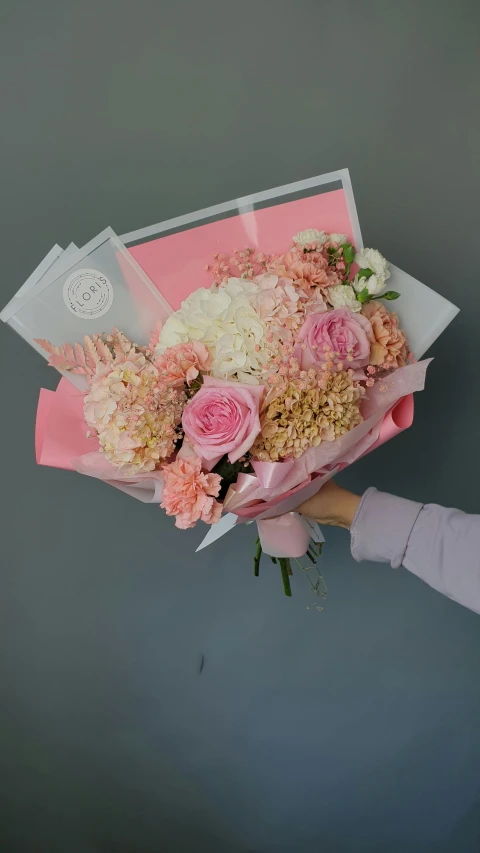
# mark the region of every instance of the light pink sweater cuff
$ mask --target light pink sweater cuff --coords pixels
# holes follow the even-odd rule
[[[407,547],[409,538],[423,504],[379,492],[371,487],[363,495],[351,527],[351,549],[354,559],[358,561],[366,560],[390,563],[393,568],[401,566]]]

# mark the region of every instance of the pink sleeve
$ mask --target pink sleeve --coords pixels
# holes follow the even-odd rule
[[[389,562],[394,569],[402,565],[441,593],[475,611],[480,613],[480,515],[469,515],[455,509],[448,509],[432,504],[424,505],[369,489],[364,495],[359,506],[351,528],[351,541],[352,553],[355,559]]]

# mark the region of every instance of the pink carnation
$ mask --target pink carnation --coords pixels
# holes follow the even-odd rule
[[[165,479],[161,507],[165,510],[167,515],[176,517],[175,526],[182,529],[193,527],[199,519],[209,524],[217,523],[221,516],[222,504],[215,500],[219,492],[221,484],[221,478],[218,474],[206,473],[202,472],[201,460],[196,456],[189,456],[185,458],[177,458],[174,462],[164,465],[162,469]]]
[[[205,346],[200,341],[192,341],[188,343],[180,343],[166,349],[163,354],[156,356],[155,362],[161,381],[170,386],[177,386],[191,383],[198,375],[200,371],[206,371],[210,369],[212,361],[211,356]]]
[[[399,322],[397,314],[389,311],[380,301],[371,301],[363,306],[362,313],[370,322],[373,332],[374,340],[371,346],[370,363],[376,365],[386,364],[393,367],[402,367],[406,365],[408,356],[408,346],[406,338],[403,332],[399,327]]]
[[[295,285],[308,293],[314,286],[325,287],[339,283],[341,279],[333,269],[329,268],[328,261],[321,252],[310,252],[304,253],[302,249],[294,248],[276,261],[272,269],[277,275],[292,280]]]

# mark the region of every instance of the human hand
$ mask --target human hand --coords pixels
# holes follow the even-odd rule
[[[333,525],[349,529],[352,523],[360,501],[360,497],[338,486],[333,480],[329,480],[314,496],[297,507],[296,511],[313,519],[322,525]]]

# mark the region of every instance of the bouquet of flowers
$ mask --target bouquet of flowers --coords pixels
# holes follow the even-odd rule
[[[323,539],[315,524],[295,514],[293,508],[316,492],[331,476],[410,424],[413,418],[412,391],[422,390],[428,361],[419,362],[391,304],[401,294],[388,286],[390,267],[379,251],[356,246],[346,234],[322,230],[322,221],[314,220],[278,252],[263,251],[262,246],[223,247],[203,267],[208,286],[194,287],[174,312],[163,302],[148,341],[135,340],[125,328],[98,329],[79,341],[59,344],[38,336],[33,343],[48,355],[49,364],[81,384],[78,390],[63,379],[56,394],[42,391],[37,422],[37,459],[105,480],[143,500],[156,501],[182,530],[202,521],[225,532],[233,524],[256,519],[259,533],[253,562],[258,575],[262,549],[279,563],[285,594],[290,595],[291,560],[307,555],[308,565],[314,563]],[[69,299],[88,306],[88,292],[69,287]],[[48,442],[56,448],[49,460]]]

